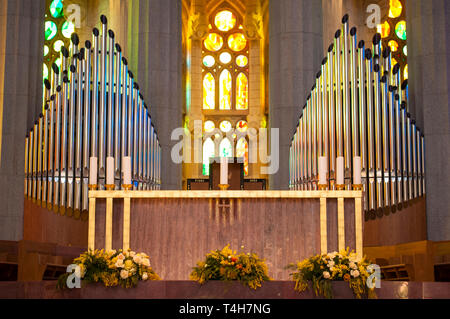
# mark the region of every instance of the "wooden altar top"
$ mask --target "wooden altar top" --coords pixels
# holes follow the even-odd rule
[[[147,198],[287,198],[285,199],[299,198],[362,198],[362,191],[347,190],[343,191],[277,191],[275,190],[263,191],[190,191],[166,190],[168,191],[128,191],[124,190],[122,191],[117,190],[113,191],[89,191],[89,198],[138,198],[142,199]]]

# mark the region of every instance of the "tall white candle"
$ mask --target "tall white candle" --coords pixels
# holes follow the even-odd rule
[[[344,185],[344,157],[337,157],[336,164],[336,184],[339,185]]]
[[[109,185],[113,185],[114,183],[114,157],[107,157],[106,170],[106,184]]]
[[[122,165],[123,171],[123,184],[126,185],[131,185],[131,157],[123,157]]]
[[[325,157],[319,157],[319,185],[326,185],[327,183],[327,158]]]
[[[97,181],[98,163],[98,158],[96,157],[90,157],[90,161],[89,182],[90,185],[97,185]]]
[[[353,158],[353,184],[356,185],[361,185],[361,157],[357,156]]]
[[[228,159],[224,157],[221,157],[220,160],[220,184],[223,185],[227,185],[228,183]]]

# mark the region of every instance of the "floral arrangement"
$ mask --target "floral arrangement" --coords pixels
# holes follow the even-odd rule
[[[295,282],[295,290],[300,292],[304,291],[308,288],[308,284],[311,283],[316,296],[322,295],[326,298],[333,298],[332,286],[331,285],[332,281],[343,281],[348,282],[350,287],[355,295],[358,299],[365,298],[377,298],[374,289],[368,289],[366,282],[369,275],[367,268],[371,263],[365,258],[358,258],[354,252],[348,249],[339,253],[335,252],[327,254],[311,257],[300,262],[296,265],[289,265],[288,268],[297,270],[291,274]]]
[[[228,247],[231,245],[228,245],[221,250],[213,251],[206,255],[206,259],[197,263],[197,267],[194,267],[189,279],[197,281],[202,284],[209,280],[234,281],[240,281],[242,284],[254,289],[261,287],[262,282],[271,280],[268,274],[268,269],[265,261],[260,259],[256,254],[244,253],[237,254],[235,250],[234,252]]]
[[[144,253],[139,253],[129,250],[125,251],[119,250],[118,251],[90,250],[74,260],[73,263],[80,267],[80,277],[84,283],[102,283],[107,287],[121,286],[125,288],[135,287],[139,281],[156,280],[160,280],[159,276],[153,271],[150,264],[149,257]],[[67,273],[60,276],[58,280],[58,288],[66,288],[67,278],[71,275]]]

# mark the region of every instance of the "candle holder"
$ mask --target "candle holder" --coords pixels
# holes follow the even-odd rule
[[[337,184],[336,186],[336,190],[341,191],[341,190],[345,190],[345,185],[343,184]]]
[[[363,190],[363,185],[361,184],[353,184],[352,186],[354,191],[355,190],[359,190],[359,191]]]
[[[221,191],[225,191],[229,189],[228,188],[231,186],[228,184],[220,184],[218,185]]]
[[[111,191],[115,189],[115,184],[106,184],[105,186],[106,190]]]
[[[98,189],[98,185],[96,184],[89,184],[88,186],[89,190],[94,191]]]
[[[122,189],[128,191],[132,189],[133,185],[131,184],[123,184],[122,187]]]
[[[318,189],[322,191],[323,190],[327,190],[328,185],[326,184],[318,184]]]

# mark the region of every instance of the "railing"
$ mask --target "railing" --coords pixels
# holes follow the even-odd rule
[[[246,198],[277,199],[320,199],[320,205],[319,217],[320,229],[320,253],[324,254],[329,252],[328,231],[329,221],[327,217],[327,200],[332,199],[337,199],[337,246],[339,251],[347,249],[346,244],[344,199],[354,199],[354,213],[355,251],[357,255],[362,257],[363,253],[362,191],[247,191],[157,191],[153,192],[127,191],[91,191],[89,194],[89,218],[88,245],[89,249],[95,249],[96,211],[96,199],[106,199],[105,236],[105,250],[112,250],[113,234],[113,199],[123,199],[123,240],[122,249],[127,250],[130,246],[130,238],[131,230],[130,215],[131,199],[155,199],[172,198],[199,199],[208,198],[216,201],[226,199],[230,200],[235,199],[238,201]],[[235,205],[239,208],[239,202]],[[209,208],[213,210],[214,205]]]
[[[101,16],[102,34],[97,28],[93,28],[93,41],[85,41],[85,47],[80,49],[78,35],[72,34],[70,48],[61,48],[61,71],[55,63],[52,68],[51,81],[45,80],[45,109],[29,132],[25,140],[25,196],[43,206],[63,214],[87,217],[89,188],[102,190],[106,188],[121,189],[125,184],[135,190],[155,190],[160,188],[161,147],[147,106],[132,73],[128,68],[128,61],[122,54],[121,46],[115,43],[114,31],[107,29],[107,18]],[[132,182],[124,183],[123,177],[124,166],[126,158],[131,159]]]
[[[372,48],[365,48],[364,41],[357,42],[357,31],[355,27],[349,31],[348,14],[342,20],[342,29],[337,30],[334,41],[330,46],[303,110],[293,137],[290,149],[290,190],[343,189],[363,189],[365,195],[364,208],[367,220],[390,210],[401,209],[414,199],[425,195],[425,143],[423,134],[408,111],[407,105],[408,85],[406,80],[402,83],[398,64],[392,67],[390,47],[382,48],[380,33],[374,36]]]

